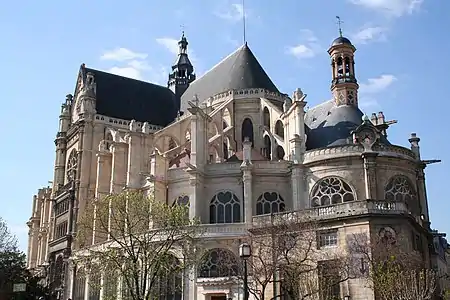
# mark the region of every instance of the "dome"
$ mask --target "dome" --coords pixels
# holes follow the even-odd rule
[[[352,45],[351,41],[348,38],[341,36],[337,38],[332,42],[332,46],[340,45],[345,44],[346,44]]]

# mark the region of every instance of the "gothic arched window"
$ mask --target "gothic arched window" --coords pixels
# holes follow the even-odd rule
[[[253,147],[254,135],[253,129],[253,125],[252,121],[248,118],[245,118],[242,124],[242,128],[241,132],[242,142],[247,136],[252,143],[252,147]]]
[[[203,258],[199,267],[198,273],[198,277],[203,278],[225,277],[234,276],[238,275],[238,262],[235,255],[229,250],[216,248],[209,251],[206,254]]]
[[[275,125],[275,134],[277,134],[279,136],[284,139],[284,126],[281,120],[278,120]]]
[[[54,266],[53,283],[55,287],[55,288],[60,287],[63,281],[64,275],[63,276],[64,268],[63,258],[62,256],[58,256],[57,258]]]
[[[84,300],[86,283],[86,277],[84,268],[80,268],[76,270],[76,275],[74,285],[74,300]]]
[[[181,195],[179,196],[178,196],[174,202],[174,206],[175,204],[178,205],[182,205],[189,206],[190,201],[189,196],[185,195]]]
[[[212,199],[210,203],[210,224],[225,223],[237,223],[241,221],[241,211],[240,202],[237,196],[231,192],[227,191],[217,193]]]
[[[393,201],[400,201],[408,203],[416,199],[416,193],[409,179],[405,176],[393,176],[389,181],[385,188],[385,199]]]
[[[74,148],[70,153],[69,157],[67,161],[67,165],[66,170],[67,177],[68,183],[76,178],[74,177],[77,170],[78,161],[77,152]]]
[[[270,127],[270,115],[269,111],[267,107],[264,107],[263,112],[263,125],[268,127],[269,129]]]
[[[168,254],[168,258],[163,260],[164,263],[160,266],[160,273],[157,281],[155,294],[158,298],[156,299],[167,300],[182,300],[182,272],[179,260],[174,256],[172,254]]]
[[[330,205],[337,204],[345,202],[354,201],[356,197],[350,185],[343,180],[337,177],[327,177],[318,181],[315,185],[312,190],[311,197],[311,204],[313,207]]]
[[[411,209],[413,208],[414,212],[419,209],[419,205],[417,199],[417,195],[415,190],[412,185],[410,180],[406,176],[398,175],[391,178],[385,188],[385,199],[389,201],[397,201],[406,203],[407,207]]]
[[[284,200],[278,193],[274,192],[266,192],[264,193],[258,197],[256,205],[256,214],[259,215],[265,214],[276,213],[281,212],[285,210],[285,204]]]

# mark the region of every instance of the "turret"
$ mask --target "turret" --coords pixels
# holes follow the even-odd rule
[[[342,35],[342,31],[339,27],[339,32],[340,36],[333,41],[328,51],[331,59],[332,73],[332,79],[331,90],[333,94],[334,100],[337,106],[342,105],[349,105],[358,106],[358,97],[357,93],[359,87],[356,80],[354,64],[354,53],[356,49],[352,44],[350,40]]]
[[[196,75],[194,73],[194,69],[192,64],[189,59],[187,51],[188,43],[183,31],[181,39],[178,43],[179,47],[179,51],[177,59],[175,63],[172,67],[172,71],[169,75],[168,86],[175,94],[177,98],[178,111],[180,108],[180,99],[182,95],[187,89],[192,82],[196,79]]]

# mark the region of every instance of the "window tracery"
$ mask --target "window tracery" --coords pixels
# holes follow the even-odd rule
[[[67,178],[68,182],[69,182],[75,179],[75,174],[77,170],[78,160],[77,153],[75,149],[73,150],[72,150],[70,154],[67,162],[66,173]]]
[[[404,176],[395,176],[391,178],[385,188],[385,199],[392,201],[400,201],[408,203],[416,199],[416,193],[410,182],[408,178]]]
[[[256,205],[256,214],[259,215],[265,214],[276,213],[281,212],[285,210],[285,204],[284,200],[278,193],[274,192],[265,192],[258,197]]]
[[[208,278],[221,277],[236,276],[238,273],[238,262],[235,255],[231,251],[224,249],[217,248],[211,250],[206,254],[202,260],[201,264],[198,271],[199,278]]]
[[[241,221],[241,212],[240,201],[236,195],[231,192],[227,191],[217,193],[212,199],[210,203],[210,224],[227,223],[237,223]]]
[[[86,277],[84,267],[77,269],[76,276],[74,284],[74,300],[84,300],[86,283]]]
[[[348,183],[341,179],[337,177],[327,177],[318,181],[315,185],[312,191],[311,196],[311,204],[313,207],[330,205],[337,204],[345,202],[354,201],[356,198],[352,189]]]
[[[173,255],[169,254],[167,261],[167,263],[162,265],[161,268],[156,287],[157,290],[155,294],[158,296],[158,299],[165,300],[182,300],[182,273],[179,260]]]
[[[185,195],[182,195],[178,196],[174,202],[174,204],[178,205],[189,206],[190,202],[190,200],[189,196]]]

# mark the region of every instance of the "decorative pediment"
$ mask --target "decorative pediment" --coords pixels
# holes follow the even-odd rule
[[[355,130],[352,131],[353,141],[356,144],[361,144],[364,148],[365,151],[372,151],[373,146],[379,141],[380,137],[380,131],[377,129],[366,115],[364,115],[362,124],[358,126]]]

